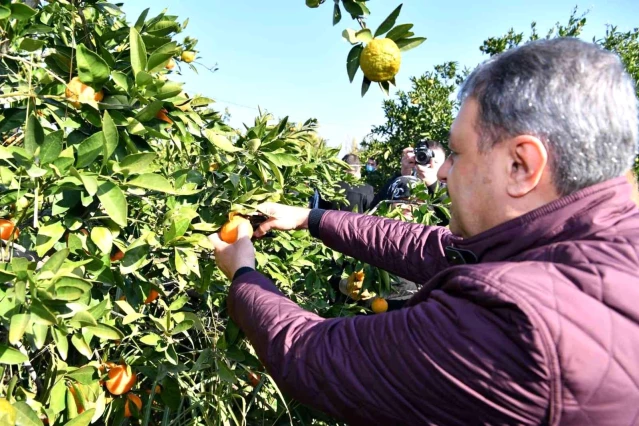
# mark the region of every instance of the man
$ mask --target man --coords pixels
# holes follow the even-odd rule
[[[332,201],[322,200],[318,192],[315,196],[319,197],[317,207],[325,209],[338,210],[356,212],[362,213],[370,209],[374,196],[374,189],[371,185],[364,183],[353,185],[344,181],[338,183],[339,188],[345,192],[346,203]],[[352,175],[356,181],[361,181],[361,164],[357,155],[352,153],[344,156],[342,160],[350,166],[346,173]]]
[[[424,182],[432,193],[438,184],[437,173],[439,169],[445,160],[445,153],[443,145],[439,142],[429,140],[428,143],[433,155],[429,164],[416,164],[414,147],[407,147],[402,151],[401,166],[399,174],[395,174],[385,185],[379,193],[375,196],[374,205],[383,200],[390,200],[389,188],[396,179],[402,176],[415,176]]]
[[[391,200],[393,197],[393,191],[399,182],[404,182],[403,177],[413,176],[422,181],[426,186],[430,194],[434,194],[437,189],[440,185],[437,178],[437,172],[445,160],[445,153],[443,145],[436,141],[428,140],[426,142],[431,152],[429,164],[419,164],[416,160],[415,151],[413,147],[408,147],[404,149],[402,153],[400,173],[389,180],[379,193],[375,197],[372,203],[373,207],[378,206],[380,202]],[[439,221],[439,225],[446,226],[448,223],[448,217],[439,209],[435,209],[435,215]]]
[[[637,149],[639,121],[634,85],[616,55],[577,39],[538,40],[491,58],[470,75],[459,92],[461,107],[452,127],[449,146],[452,151],[437,177],[446,183],[452,204],[450,230],[343,212],[314,210],[271,204],[262,207],[271,217],[255,232],[258,237],[269,229],[289,230],[306,228],[330,247],[414,281],[427,283],[401,310],[356,318],[323,319],[303,310],[282,295],[265,276],[254,270],[253,247],[248,236],[229,246],[213,235],[218,265],[233,280],[228,300],[229,314],[245,332],[279,387],[300,400],[351,424],[410,425],[420,424],[615,425],[636,425],[639,417],[639,210],[631,200],[631,186],[626,177]]]

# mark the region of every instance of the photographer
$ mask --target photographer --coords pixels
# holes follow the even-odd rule
[[[401,172],[388,181],[382,189],[375,197],[372,203],[373,207],[377,206],[380,202],[392,200],[394,197],[393,191],[402,177],[413,176],[422,181],[432,196],[441,185],[438,181],[437,174],[439,169],[445,161],[445,153],[443,145],[439,142],[427,139],[421,139],[416,143],[415,147],[408,147],[403,150],[401,162]],[[435,215],[439,221],[439,225],[446,226],[448,223],[448,218],[446,214],[439,209],[435,209]]]
[[[258,238],[271,229],[283,231],[306,229],[330,248],[424,285],[403,309],[377,315],[325,319],[303,309],[286,297],[267,277],[255,270],[255,252],[248,233],[229,245],[212,235],[217,265],[232,282],[228,298],[228,313],[244,332],[282,392],[351,425],[500,425],[609,426],[636,425],[639,413],[639,209],[631,199],[632,187],[627,178],[639,141],[639,114],[635,85],[616,54],[575,38],[539,39],[494,56],[471,72],[459,91],[460,109],[451,128],[449,147],[452,153],[438,172],[452,200],[450,228],[423,225],[346,212],[314,210],[270,203],[259,207],[269,217],[254,234]]]

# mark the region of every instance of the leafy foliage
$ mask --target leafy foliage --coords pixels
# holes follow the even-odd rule
[[[336,150],[317,142],[315,119],[298,124],[261,114],[241,132],[226,126],[208,97],[184,93],[181,83],[170,80],[183,65],[194,66],[180,59],[184,51],[192,51],[198,41],[187,37],[181,44],[175,38],[187,26],[165,12],[149,19],[146,10],[131,27],[117,6],[91,0],[72,2],[61,0],[32,9],[21,3],[2,18],[8,34],[0,59],[4,79],[1,84],[4,101],[0,123],[0,215],[14,222],[18,230],[2,246],[0,301],[0,337],[1,393],[30,424],[121,424],[129,395],[113,395],[102,386],[109,362],[126,363],[137,379],[131,392],[142,397],[142,410],[129,403],[129,411],[144,424],[238,424],[285,418],[307,418],[311,412],[282,396],[225,312],[227,282],[215,267],[207,234],[220,228],[232,211],[250,214],[258,203],[269,200],[303,205],[317,187],[326,197],[338,197],[332,188],[344,169]],[[318,312],[326,311],[326,276],[321,271],[331,252],[312,243],[308,235],[282,235],[258,242],[260,269],[270,274],[298,302]],[[177,62],[178,68],[167,67],[170,61]]]

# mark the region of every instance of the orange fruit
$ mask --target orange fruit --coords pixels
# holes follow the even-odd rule
[[[260,375],[253,372],[249,372],[248,376],[248,380],[249,382],[252,387],[257,387],[261,380]]]
[[[128,393],[126,396],[127,400],[125,403],[124,417],[130,417],[132,416],[132,412],[130,406],[131,402],[132,403],[137,407],[138,414],[142,409],[142,401],[138,395],[132,393]]]
[[[169,118],[167,114],[169,112],[165,109],[162,109],[156,114],[156,118],[160,120],[164,121],[170,124],[171,126],[173,123],[173,121]]]
[[[65,95],[72,105],[79,109],[81,103],[90,103],[99,102],[103,99],[104,95],[101,90],[96,93],[94,89],[80,81],[79,77],[74,77],[67,85],[65,91]]]
[[[373,300],[371,304],[371,308],[374,313],[382,313],[387,311],[388,309],[388,304],[387,302],[384,298],[378,297]]]
[[[112,251],[110,257],[111,262],[118,261],[122,259],[124,257],[124,253],[118,248],[114,246]]]
[[[193,51],[185,51],[181,54],[181,58],[183,62],[189,63],[193,62],[196,56],[196,53]]]
[[[253,230],[252,226],[249,220],[241,216],[231,213],[229,216],[229,221],[222,226],[220,233],[220,238],[225,242],[229,244],[235,243],[238,237],[238,232],[240,227],[246,227],[247,233],[252,234]]]
[[[111,394],[120,395],[130,391],[135,384],[137,379],[135,374],[132,371],[130,367],[125,364],[117,365],[109,369],[108,374],[108,378],[105,382],[106,387]]]
[[[4,219],[0,219],[0,239],[5,240],[9,240],[13,234],[13,239],[17,239],[19,235],[19,229],[16,228],[14,222]],[[15,233],[13,232],[15,228]]]
[[[144,304],[148,304],[152,302],[158,298],[159,297],[159,293],[154,289],[151,289],[148,296],[144,302]]]
[[[155,394],[161,394],[162,389],[160,385],[156,385],[155,390]],[[145,392],[150,395],[151,394],[151,390],[149,389],[148,388]]]
[[[173,69],[175,66],[175,60],[172,58],[171,58],[166,65],[165,68],[169,70]]]

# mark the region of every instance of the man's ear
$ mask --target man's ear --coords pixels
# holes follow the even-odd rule
[[[507,179],[507,190],[510,196],[517,198],[522,197],[535,189],[539,184],[546,169],[548,162],[548,152],[546,147],[540,139],[536,137],[528,135],[520,135],[506,142],[508,145],[508,153],[510,165],[509,170],[509,175]]]

